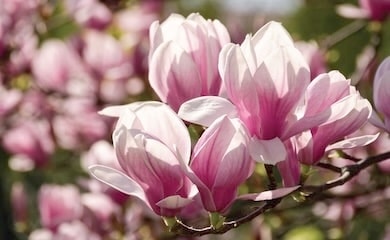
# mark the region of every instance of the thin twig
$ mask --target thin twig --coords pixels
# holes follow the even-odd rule
[[[356,20],[351,23],[343,27],[327,37],[320,43],[321,48],[326,49],[328,49],[332,47],[338,43],[342,41],[353,34],[361,30],[367,25],[367,21],[361,20]]]
[[[309,185],[301,187],[301,191],[310,192],[307,197],[310,197],[319,193],[325,191],[334,187],[342,185],[358,174],[360,172],[367,167],[390,158],[390,151],[385,153],[381,154],[364,159],[359,161],[355,164],[346,166],[341,168],[341,175],[337,178],[327,182],[322,185]]]
[[[265,164],[265,168],[269,182],[268,187],[269,190],[272,190],[276,189],[277,186],[276,181],[274,176],[273,171],[274,166],[273,165]]]
[[[279,198],[277,199],[267,200],[263,206],[257,208],[248,214],[235,220],[225,221],[220,228],[216,229],[211,226],[198,228],[187,225],[180,220],[177,220],[177,225],[173,227],[172,232],[182,236],[200,236],[208,234],[222,234],[245,223],[250,221],[266,211],[274,208],[281,202],[283,198]],[[333,180],[327,182],[321,185],[309,185],[300,187],[300,191],[308,193],[307,194],[306,200],[318,194],[334,187],[339,186],[350,180],[353,177],[366,168],[372,165],[388,159],[390,158],[390,151],[379,155],[369,157],[361,160],[352,165],[350,165],[340,168],[340,176]],[[266,166],[267,173],[270,181],[270,189],[275,184],[276,185],[272,170],[272,166]],[[327,164],[326,168],[331,168]],[[338,169],[336,166],[334,170]]]
[[[331,164],[319,162],[316,166],[332,171],[337,173],[341,173],[342,171],[343,170],[339,167],[335,166]]]

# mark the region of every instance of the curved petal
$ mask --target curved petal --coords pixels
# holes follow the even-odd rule
[[[366,135],[352,138],[348,138],[346,139],[330,145],[324,150],[327,152],[332,150],[341,149],[348,149],[358,147],[365,146],[372,143],[373,142],[379,137],[380,133],[378,133],[374,135]]]
[[[216,208],[214,203],[212,194],[210,190],[208,188],[198,177],[189,166],[183,159],[178,150],[177,148],[176,150],[176,154],[177,152],[179,162],[182,169],[185,173],[188,178],[195,184],[198,189],[202,199],[202,202],[205,202],[209,204],[208,208],[212,209]]]
[[[186,198],[184,198],[178,195],[174,195],[163,199],[160,201],[156,203],[156,205],[162,208],[174,209],[178,209],[184,207],[192,202],[192,199]]]
[[[281,198],[288,195],[301,187],[299,186],[295,186],[293,187],[281,188],[274,190],[265,191],[260,193],[247,194],[239,196],[238,199],[247,200],[259,201],[263,201]]]
[[[188,163],[190,158],[191,146],[191,140],[187,129],[184,123],[170,107],[160,102],[150,101],[138,106],[134,111],[137,117],[142,124],[142,130],[158,139],[162,142],[173,152],[175,152],[173,147],[175,144],[184,160]]]
[[[173,109],[177,110],[183,102],[190,99],[201,95],[201,90],[202,90],[200,74],[197,66],[189,54],[182,49],[178,44],[170,41],[161,44],[156,50],[152,56],[149,65],[149,81],[151,86],[163,102],[168,103]]]
[[[254,137],[255,138],[252,138],[249,144],[249,151],[251,156],[254,160],[262,163],[275,165],[277,163],[285,160],[287,156],[287,152],[285,147],[283,143],[279,138],[275,138],[270,140],[264,140],[258,139]]]
[[[148,202],[144,192],[140,185],[136,182],[123,173],[115,169],[101,165],[93,165],[89,167],[90,173],[97,179],[102,182],[124,193],[138,198],[144,202],[150,207],[149,202]]]
[[[236,107],[229,101],[227,99],[215,96],[205,96],[192,99],[182,104],[178,112],[179,117],[189,122],[197,124],[208,127],[212,124],[215,120],[223,115],[227,115],[227,116],[232,118],[237,117]]]

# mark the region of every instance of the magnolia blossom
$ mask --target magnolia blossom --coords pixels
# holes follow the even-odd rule
[[[195,146],[190,165],[191,171],[194,174],[189,174],[190,178],[197,185],[205,209],[211,212],[224,212],[236,198],[238,186],[242,183],[252,174],[254,162],[251,158],[247,149],[247,145],[249,140],[248,135],[245,128],[238,119],[230,119],[225,116],[213,123],[203,134]]]
[[[42,88],[46,90],[59,92],[79,96],[85,96],[92,97],[96,90],[96,84],[86,69],[81,59],[76,50],[66,43],[59,40],[49,40],[44,42],[34,56],[31,68],[37,84]]]
[[[321,160],[325,152],[336,149],[347,149],[367,145],[376,139],[379,135],[366,135],[342,139],[356,131],[366,123],[371,114],[372,109],[368,100],[362,98],[355,88],[350,85],[350,80],[346,80],[342,74],[336,71],[333,71],[328,73],[319,75],[309,86],[306,95],[307,103],[305,113],[309,115],[314,115],[327,109],[329,109],[341,102],[348,102],[338,116],[299,134],[287,140],[288,150],[288,160],[277,164],[283,177],[284,183],[287,186],[299,184],[299,162],[311,165],[315,164]]]
[[[255,160],[271,164],[285,160],[287,152],[283,142],[293,136],[338,116],[345,106],[346,102],[339,104],[332,109],[325,109],[315,114],[306,111],[304,97],[310,82],[310,75],[309,68],[303,56],[295,46],[287,31],[279,23],[271,22],[264,26],[253,36],[248,35],[241,45],[228,44],[223,49],[220,55],[219,70],[225,85],[229,101],[220,97],[201,97],[188,101],[182,105],[179,111],[179,116],[188,121],[208,126],[221,115],[226,114],[232,117],[239,117],[248,129],[253,141],[249,144],[251,155]]]
[[[81,201],[80,193],[77,187],[70,185],[66,185],[62,186],[58,185],[43,185],[40,189],[38,194],[39,210],[41,219],[41,223],[43,227],[54,230],[61,224],[70,221],[76,220],[80,218],[83,212]]]
[[[120,117],[113,134],[113,140],[114,146],[119,163],[123,169],[124,173],[115,169],[101,165],[94,165],[90,167],[90,171],[95,177],[113,187],[127,194],[137,197],[143,201],[158,215],[169,217],[174,216],[179,213],[182,208],[191,202],[191,192],[192,184],[186,176],[180,165],[179,156],[182,156],[186,164],[188,164],[191,148],[191,144],[189,134],[184,124],[169,107],[164,104],[156,102],[146,102],[144,103],[135,103],[124,106],[106,108],[101,112],[105,115]]]
[[[224,45],[230,42],[230,38],[226,29],[218,20],[206,20],[198,14],[191,14],[186,19],[182,16],[177,14],[173,14],[161,24],[157,21],[152,24],[150,28],[150,46],[151,48],[149,56],[149,78],[150,84],[162,101],[167,103],[176,111],[184,101],[200,96],[209,95],[218,95],[221,88],[221,80],[218,74],[217,64],[219,52]]]
[[[373,124],[381,128],[387,130],[385,131],[390,132],[390,108],[389,104],[390,94],[390,57],[387,57],[380,65],[375,75],[373,87],[373,92],[374,104],[377,110],[383,117],[383,123],[380,117],[375,114],[373,115],[372,119],[370,119]]]
[[[309,65],[310,69],[311,79],[313,79],[317,76],[322,73],[325,73],[327,68],[326,63],[325,54],[324,50],[319,48],[318,44],[314,41],[307,42],[301,41],[297,42],[295,42],[295,46],[301,51],[306,60]]]
[[[337,10],[338,10],[339,14],[345,17],[352,18],[368,18],[372,20],[380,21],[384,21],[386,19],[390,12],[390,1],[388,0],[359,0],[359,2],[360,8],[350,4],[343,4],[339,6]]]
[[[113,141],[117,157],[124,173],[112,168],[101,165],[94,165],[90,167],[91,173],[98,179],[123,192],[141,199],[158,215],[169,217],[179,214],[181,209],[189,204],[198,192],[205,209],[211,212],[225,212],[233,201],[237,198],[237,187],[250,176],[253,170],[253,162],[248,151],[249,136],[245,127],[239,119],[231,119],[227,116],[223,116],[214,122],[203,134],[195,146],[190,160],[191,147],[189,134],[184,124],[178,117],[173,110],[163,103],[155,102],[137,102],[128,105],[108,107],[101,112],[106,115],[120,117],[113,134]],[[258,201],[281,197],[297,188],[279,189],[279,190],[243,196],[247,199]],[[193,191],[194,183],[199,191]]]

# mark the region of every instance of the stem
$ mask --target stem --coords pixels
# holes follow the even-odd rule
[[[268,178],[269,182],[268,187],[269,190],[273,190],[276,189],[277,186],[275,178],[273,172],[273,165],[265,164],[265,168]]]
[[[355,164],[346,166],[341,168],[341,175],[337,178],[333,180],[329,181],[322,185],[309,185],[301,187],[301,191],[312,192],[308,194],[308,197],[311,197],[321,192],[325,191],[334,187],[342,185],[348,181],[359,173],[364,169],[372,165],[388,159],[390,158],[390,152],[385,153],[363,159],[359,161]]]
[[[318,194],[332,188],[343,184],[366,168],[372,165],[388,159],[390,159],[390,151],[379,155],[369,157],[358,161],[354,164],[339,168],[335,166],[331,167],[331,164],[320,164],[320,167],[324,167],[328,169],[336,171],[340,173],[339,177],[333,180],[327,182],[321,185],[311,185],[303,186],[299,189],[303,192],[307,192],[306,199],[312,198]],[[199,228],[187,225],[177,218],[177,225],[171,231],[181,236],[202,236],[208,234],[222,234],[245,223],[250,221],[266,211],[274,208],[281,202],[283,198],[279,198],[277,199],[267,200],[263,206],[255,208],[254,210],[245,216],[229,221],[224,221],[221,227],[217,229],[212,226],[210,226]],[[276,182],[273,175],[273,169],[272,165],[267,165],[265,166],[270,182],[270,189],[274,186],[276,186]]]
[[[320,46],[325,49],[328,49],[332,47],[338,43],[342,41],[348,37],[361,30],[367,25],[367,22],[363,20],[356,20],[351,23],[343,27],[332,34],[330,35],[321,42]]]
[[[319,162],[316,166],[332,171],[337,173],[341,173],[342,171],[342,169],[341,168],[327,163],[323,163]]]

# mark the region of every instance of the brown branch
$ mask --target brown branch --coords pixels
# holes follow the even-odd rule
[[[327,182],[322,185],[309,185],[301,187],[301,191],[308,192],[310,193],[306,197],[311,197],[321,192],[325,191],[334,187],[342,185],[348,181],[359,173],[364,169],[372,165],[388,159],[390,158],[390,152],[385,153],[381,154],[364,159],[359,161],[355,164],[346,166],[341,168],[341,175],[337,178]]]
[[[177,218],[177,223],[171,230],[176,234],[182,236],[200,236],[210,234],[222,234],[247,222],[262,214],[268,210],[275,208],[282,200],[284,198],[279,198],[277,199],[267,200],[263,206],[255,208],[255,210],[244,216],[233,220],[223,222],[222,226],[220,228],[216,229],[211,226],[203,227],[199,228],[187,225]],[[344,183],[348,181],[366,168],[372,165],[388,159],[390,158],[390,152],[384,153],[361,160],[352,165],[350,165],[340,168],[336,167],[332,167],[328,164],[319,164],[323,167],[337,171],[341,174],[338,178],[327,182],[321,185],[312,185],[302,186],[299,190],[307,193],[306,199],[316,196],[318,194],[337,186],[343,185]],[[273,167],[265,165],[267,173],[270,183],[270,188],[272,188],[273,184],[277,185],[273,175]]]
[[[342,171],[343,170],[339,167],[335,166],[331,164],[319,162],[319,163],[316,164],[316,166],[332,171],[337,173],[341,173]]]
[[[321,48],[326,49],[328,49],[332,47],[338,43],[342,41],[348,37],[361,30],[367,25],[367,21],[361,20],[356,20],[351,23],[343,27],[330,35],[323,40],[320,44]]]
[[[281,202],[282,198],[278,198],[280,199],[275,199],[269,200],[261,207],[255,208],[257,209],[243,217],[233,220],[229,221],[225,221],[220,228],[216,229],[211,226],[201,228],[197,228],[187,225],[181,221],[177,219],[177,225],[171,230],[181,236],[201,236],[209,234],[222,234],[228,231],[254,219],[256,217],[270,209],[274,208]]]

